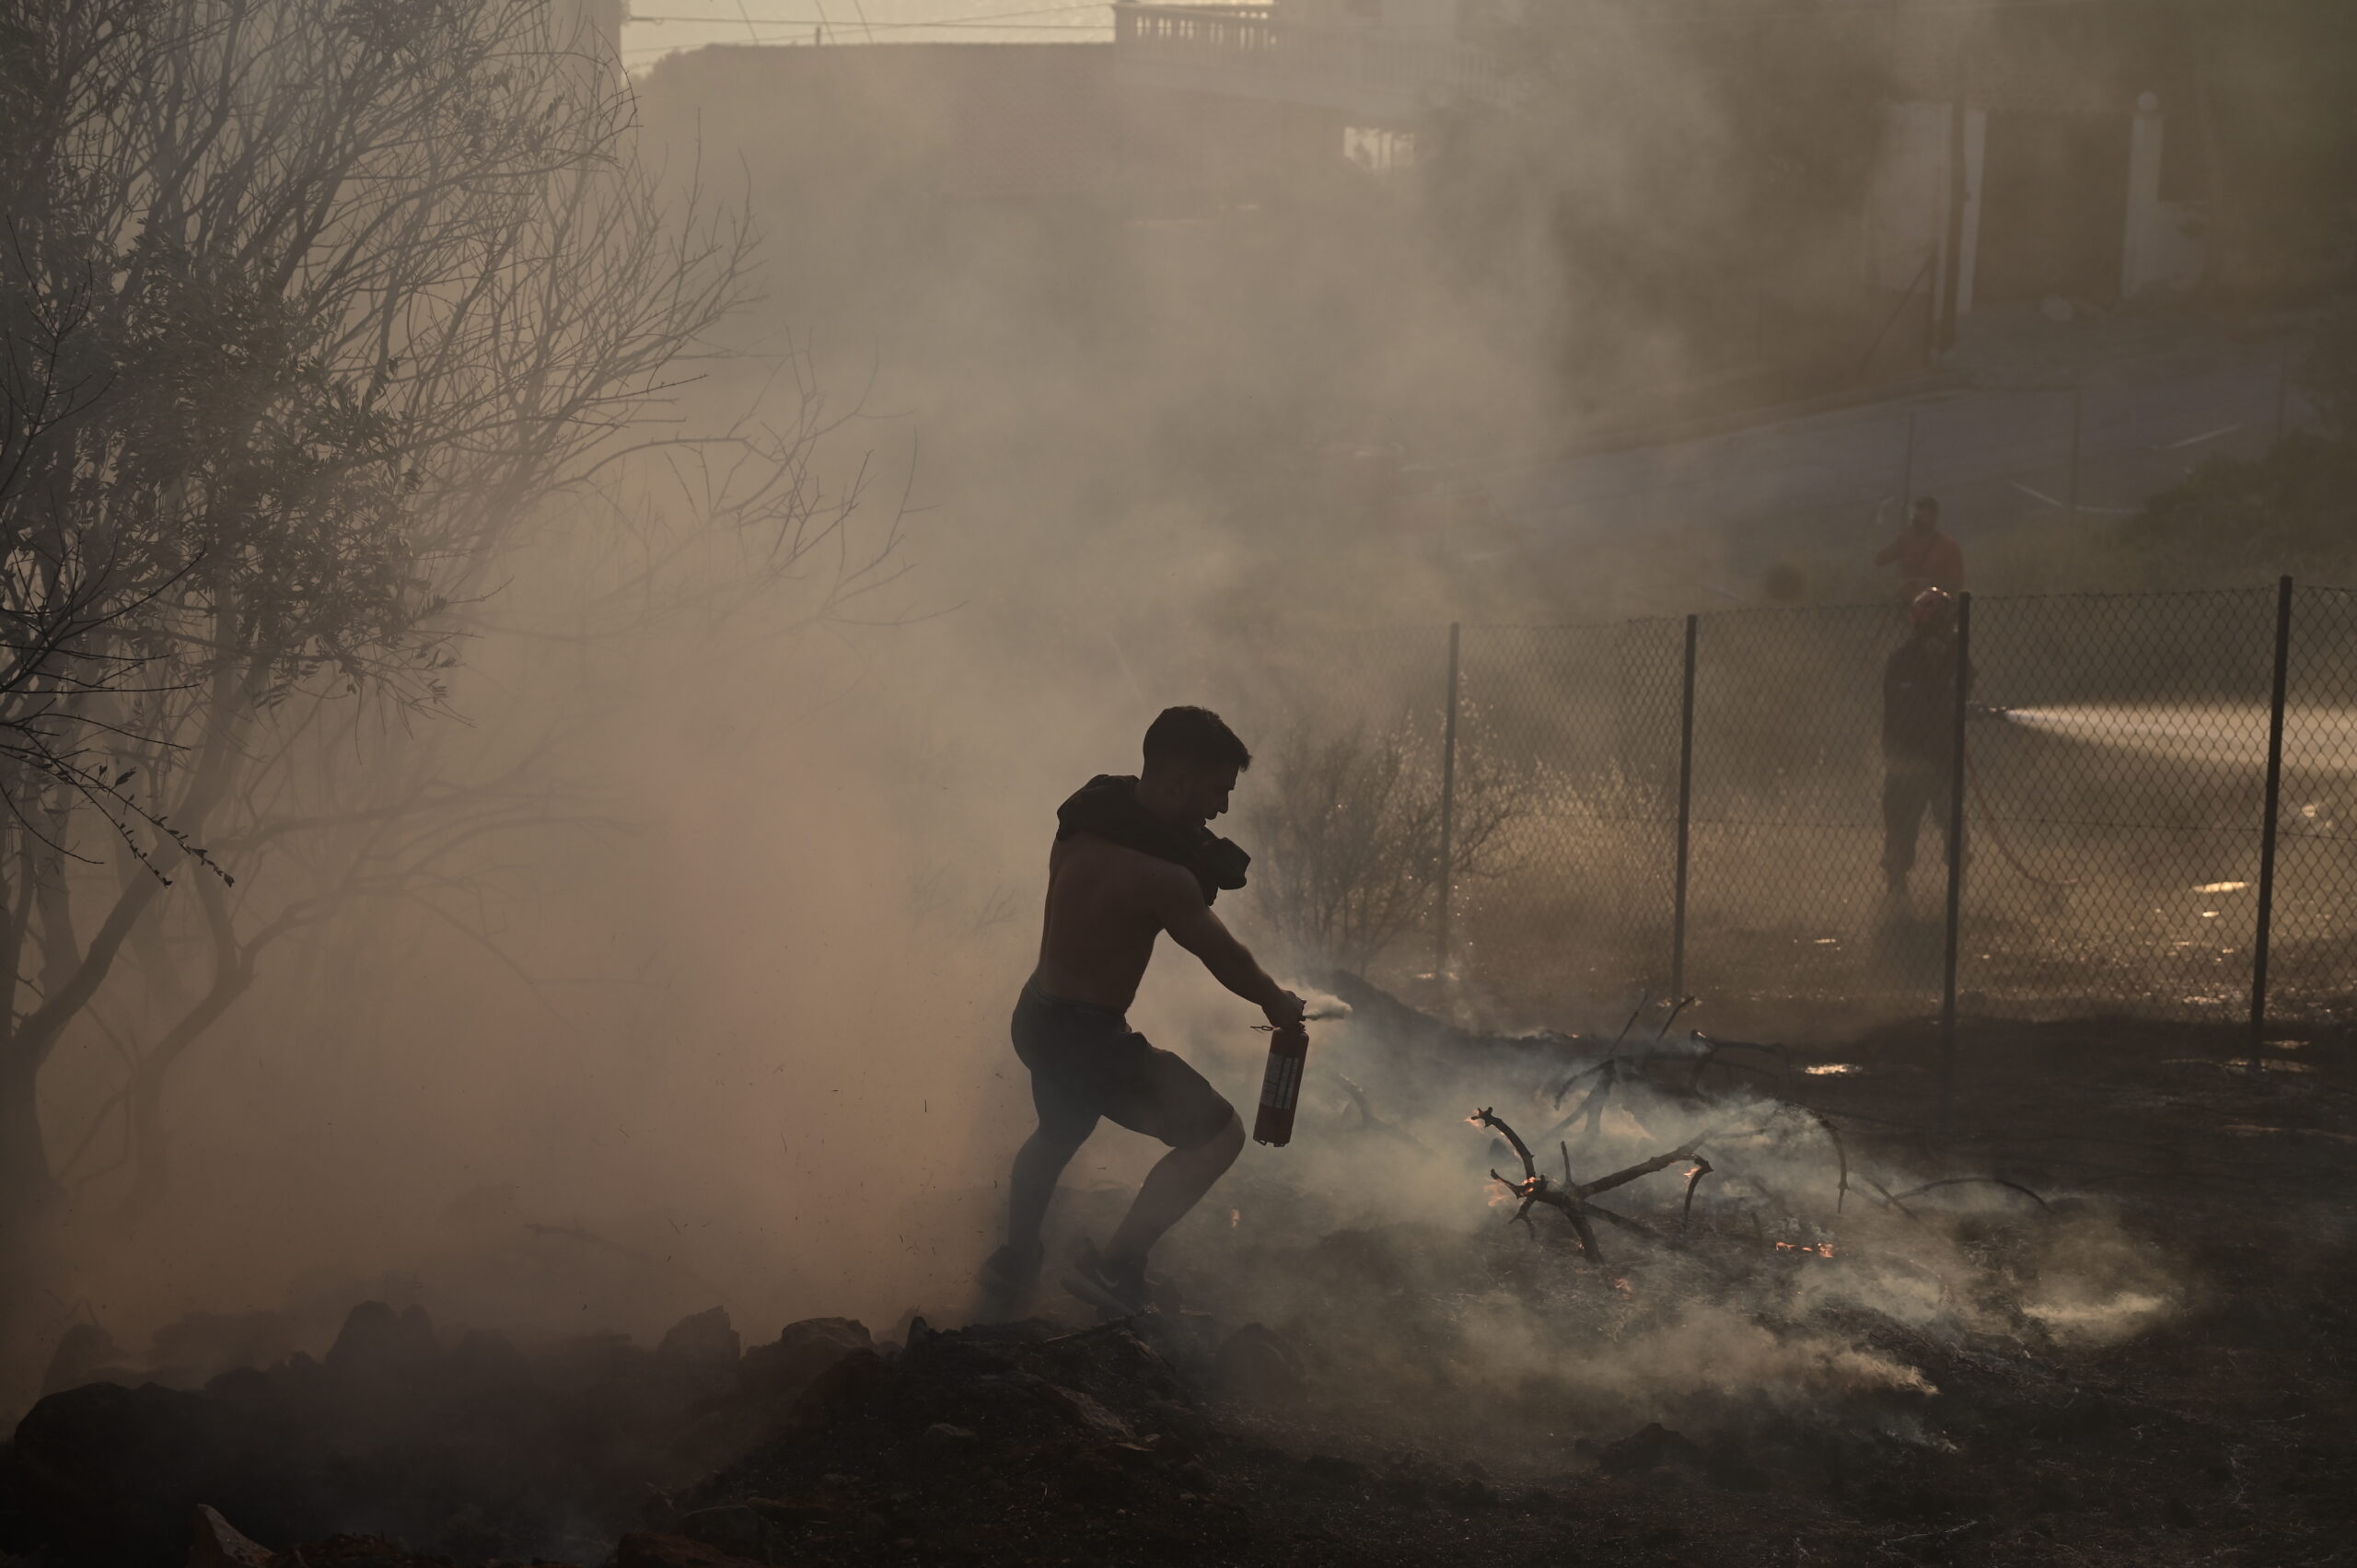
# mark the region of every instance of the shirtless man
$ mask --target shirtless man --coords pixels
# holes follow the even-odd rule
[[[1038,967],[1025,986],[1010,1024],[1016,1053],[1029,1070],[1039,1125],[1014,1160],[1007,1242],[984,1266],[984,1317],[1005,1318],[1019,1313],[1039,1277],[1042,1224],[1061,1172],[1103,1117],[1169,1145],[1101,1253],[1086,1245],[1077,1265],[1084,1283],[1122,1307],[1145,1306],[1145,1259],[1154,1243],[1194,1205],[1241,1153],[1245,1132],[1233,1107],[1191,1066],[1130,1028],[1125,1018],[1160,934],[1167,932],[1230,991],[1259,1006],[1278,1031],[1302,1030],[1303,1001],[1273,981],[1211,910],[1217,891],[1242,888],[1248,855],[1206,826],[1223,812],[1250,753],[1221,719],[1202,707],[1165,710],[1145,732],[1140,777],[1098,776],[1060,807]]]

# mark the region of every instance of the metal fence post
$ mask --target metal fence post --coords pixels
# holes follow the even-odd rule
[[[1914,497],[1912,484],[1915,448],[1917,412],[1910,408],[1906,418],[1902,465],[1900,507],[1900,526],[1903,530],[1906,526]]]
[[[1943,996],[1941,1023],[1940,1118],[1944,1131],[1952,1125],[1956,1061],[1957,987],[1961,889],[1965,860],[1966,731],[1971,684],[1970,640],[1972,597],[1968,591],[1957,595],[1955,679],[1952,709]]]
[[[1451,951],[1451,899],[1454,867],[1453,846],[1460,661],[1460,625],[1453,621],[1449,627],[1446,692],[1445,712],[1439,853],[1439,876],[1434,974],[1444,980],[1449,972]]]
[[[1685,621],[1680,746],[1678,771],[1670,994],[1673,1003],[1685,995],[1684,981],[1689,858],[1690,806],[1699,616],[1689,613]]]
[[[2070,466],[2068,478],[2067,508],[2070,517],[2075,520],[2080,511],[2080,481],[2083,422],[2083,390],[2074,388],[2070,448]]]
[[[2292,348],[2287,341],[2280,356],[2278,384],[2276,391],[2273,438],[2279,444],[2285,436],[2287,429],[2289,388],[2292,377]]]
[[[2265,785],[2250,1016],[2253,1048],[2264,1039],[2268,1003],[2268,979],[2280,807],[2282,750],[2287,695],[2291,622],[2294,593],[2293,578],[2287,575],[2279,580],[2273,658],[2269,743]]]

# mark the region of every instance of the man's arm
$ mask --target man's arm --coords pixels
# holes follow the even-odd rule
[[[1883,549],[1874,559],[1874,564],[1879,566],[1891,564],[1898,560],[1904,544],[1904,535]]]
[[[1303,1000],[1280,987],[1260,967],[1246,947],[1230,933],[1202,898],[1190,874],[1180,871],[1175,876],[1155,877],[1155,912],[1173,939],[1201,960],[1214,978],[1233,993],[1261,1007],[1270,1023],[1283,1029],[1297,1027],[1303,1018]]]

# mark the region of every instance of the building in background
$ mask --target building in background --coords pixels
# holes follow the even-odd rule
[[[1923,5],[1895,7],[1890,29],[1893,100],[1873,213],[1875,266],[1883,286],[1918,291],[1932,317],[1950,323],[1981,305],[2057,301],[2081,310],[2189,291],[2204,275],[2208,201],[2188,38],[2156,23],[2151,7],[2093,4],[2074,6],[1965,13]]]

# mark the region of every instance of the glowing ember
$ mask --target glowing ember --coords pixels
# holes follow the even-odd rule
[[[1240,1225],[1240,1209],[1231,1208],[1230,1220],[1231,1229]]]
[[[1857,1064],[1835,1063],[1813,1064],[1804,1067],[1805,1074],[1810,1075],[1835,1075],[1851,1074],[1859,1070]]]
[[[1834,1254],[1834,1246],[1829,1242],[1812,1245],[1783,1242],[1776,1242],[1775,1247],[1779,1251],[1803,1253],[1830,1259]]]

